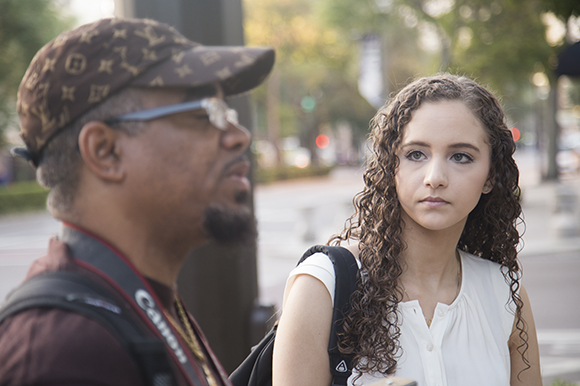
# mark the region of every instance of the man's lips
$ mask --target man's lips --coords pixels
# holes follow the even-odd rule
[[[226,168],[225,177],[228,179],[239,182],[243,185],[245,189],[250,189],[250,183],[247,177],[250,169],[250,163],[245,159],[239,159],[232,163]]]
[[[433,207],[437,207],[449,204],[449,202],[439,197],[434,197],[430,196],[420,201],[420,202],[428,206]]]
[[[250,164],[248,161],[244,160],[240,160],[227,168],[226,176],[231,177],[231,176],[238,177],[247,177],[248,174],[250,169]]]

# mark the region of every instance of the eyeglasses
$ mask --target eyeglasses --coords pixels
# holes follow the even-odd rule
[[[226,130],[228,127],[228,123],[237,124],[238,120],[237,112],[229,107],[222,99],[214,98],[205,98],[205,99],[190,101],[182,103],[144,110],[130,113],[107,119],[104,122],[110,125],[123,121],[147,121],[163,117],[169,115],[193,110],[204,109],[209,117],[210,123],[220,130]]]

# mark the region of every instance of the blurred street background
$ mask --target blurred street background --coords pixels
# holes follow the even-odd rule
[[[538,162],[537,153],[529,151],[517,151],[517,161],[522,172],[523,206],[526,224],[523,248],[519,256],[524,272],[523,282],[527,289],[532,303],[540,343],[543,374],[546,386],[556,379],[565,379],[580,383],[580,238],[557,210],[559,197],[562,191],[571,191],[580,196],[580,176],[573,176],[560,183],[542,183],[537,168]],[[273,304],[280,309],[286,277],[304,251],[313,244],[326,243],[327,239],[342,228],[344,221],[352,212],[352,198],[362,187],[361,169],[356,167],[338,167],[327,177],[287,181],[257,186],[255,190],[256,213],[259,226],[258,261],[260,300],[262,304]],[[44,211],[24,214],[0,216],[0,298],[4,298],[7,293],[22,280],[31,261],[45,253],[48,238],[58,232],[59,224]],[[577,202],[574,207],[576,227],[580,222],[579,207]]]
[[[525,224],[520,256],[524,272],[523,280],[532,301],[540,345],[544,384],[554,386],[580,385],[580,1],[574,0],[108,0],[0,0],[0,300],[22,280],[31,261],[45,253],[48,238],[57,233],[60,225],[43,210],[47,193],[35,183],[33,170],[22,160],[10,157],[9,148],[21,145],[14,101],[20,80],[35,51],[62,31],[106,16],[149,17],[171,24],[191,40],[210,45],[266,45],[276,47],[277,62],[269,79],[249,96],[227,100],[240,114],[240,121],[252,129],[255,189],[255,210],[260,232],[257,247],[238,261],[251,262],[245,272],[228,266],[250,288],[255,285],[259,291],[241,291],[232,283],[220,283],[226,289],[222,298],[211,299],[209,309],[187,307],[207,316],[207,321],[199,320],[213,347],[228,371],[247,354],[247,311],[231,315],[227,328],[216,322],[215,303],[226,309],[236,303],[281,306],[286,276],[310,245],[326,243],[331,235],[340,231],[353,210],[352,198],[362,187],[362,168],[365,158],[369,121],[386,99],[413,78],[443,72],[466,75],[489,87],[502,101],[517,148],[516,157],[520,170]],[[241,329],[243,350],[232,349],[232,342],[220,337],[220,329]],[[223,272],[219,253],[210,247],[192,258],[214,261],[216,271]],[[187,288],[187,273],[179,288],[196,296],[196,288]],[[242,292],[258,298],[236,298]],[[252,265],[255,261],[258,273],[256,284]],[[213,270],[206,276],[213,281]]]

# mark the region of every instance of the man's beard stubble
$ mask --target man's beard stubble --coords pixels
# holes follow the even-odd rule
[[[240,192],[236,197],[236,202],[242,204],[246,204],[242,209],[232,209],[219,205],[210,205],[204,212],[203,226],[209,237],[218,243],[228,245],[243,245],[254,241],[257,236],[257,230],[256,221],[248,203],[250,195],[246,192]]]

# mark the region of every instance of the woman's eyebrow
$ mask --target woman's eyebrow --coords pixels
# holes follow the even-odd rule
[[[457,143],[454,143],[448,146],[448,147],[452,149],[463,148],[469,148],[479,153],[480,149],[476,146],[473,144],[465,142],[461,142]],[[412,146],[427,147],[427,148],[431,147],[428,143],[421,141],[416,140],[418,141],[412,141],[405,143],[401,144],[401,148]]]
[[[400,146],[402,147],[413,146],[430,147],[430,145],[428,143],[420,141],[409,141],[411,142],[404,143]]]
[[[456,143],[449,146],[451,148],[469,148],[477,152],[480,152],[480,149],[476,146],[470,143]]]

